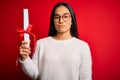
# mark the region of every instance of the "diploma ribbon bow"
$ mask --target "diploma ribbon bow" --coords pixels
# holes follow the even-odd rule
[[[29,34],[33,36],[34,42],[33,52],[35,52],[36,40],[36,36],[31,32],[30,31],[32,30],[33,26],[31,25],[29,25],[26,30],[22,29],[21,27],[17,27],[16,31],[21,34],[19,35],[21,40],[23,39],[25,33]]]

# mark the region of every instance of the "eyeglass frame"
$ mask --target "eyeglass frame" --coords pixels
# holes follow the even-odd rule
[[[70,13],[65,13],[65,14],[61,16],[58,14],[54,14],[53,20],[54,20],[57,21],[55,22],[60,21],[61,17],[65,23],[66,22],[70,20],[71,16]],[[64,19],[64,17],[68,14],[69,14],[68,17],[69,19],[67,20]],[[55,20],[55,16],[58,16],[56,20]]]

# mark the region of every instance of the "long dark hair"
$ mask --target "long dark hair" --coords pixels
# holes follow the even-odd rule
[[[69,4],[64,2],[59,2],[59,3],[55,5],[52,11],[50,19],[50,23],[49,32],[48,36],[54,36],[58,33],[57,32],[54,25],[54,21],[53,20],[55,11],[57,7],[61,6],[65,6],[67,9],[68,7],[68,9],[70,12],[72,19],[72,24],[70,30],[71,36],[74,37],[79,38],[78,35],[77,25],[76,20],[75,14],[73,10]]]

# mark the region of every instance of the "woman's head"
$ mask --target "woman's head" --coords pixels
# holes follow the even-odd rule
[[[48,36],[54,36],[58,33],[56,32],[61,32],[65,31],[70,30],[71,37],[72,36],[77,37],[78,39],[78,34],[77,27],[76,18],[73,10],[70,6],[69,4],[61,2],[60,2],[56,5],[55,6],[53,9],[52,14],[51,12],[50,23],[50,27]]]

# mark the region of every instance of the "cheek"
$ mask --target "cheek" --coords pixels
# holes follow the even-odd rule
[[[66,24],[67,28],[71,28],[72,22],[70,22]]]
[[[58,23],[54,22],[54,26],[58,25]]]
[[[54,26],[57,31],[58,26],[57,28],[58,24],[59,23],[54,22]]]
[[[72,20],[71,20],[66,23],[66,24],[71,27],[72,23]]]

